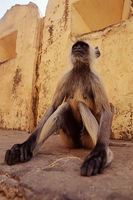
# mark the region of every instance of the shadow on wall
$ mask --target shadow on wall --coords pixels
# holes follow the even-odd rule
[[[130,7],[131,1],[129,0],[104,0],[94,0],[96,1],[90,0],[91,1],[86,0],[82,1],[83,0],[80,0],[72,4],[72,32],[78,34],[82,34],[84,33],[96,31],[104,28],[109,26],[113,24],[116,24],[122,21],[123,20],[128,19],[130,11]]]
[[[5,36],[0,39],[0,64],[1,64],[13,58],[16,58],[16,43],[17,35],[17,31],[15,31],[11,33],[10,34]]]

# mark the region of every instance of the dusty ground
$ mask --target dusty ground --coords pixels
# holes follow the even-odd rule
[[[116,146],[116,145],[111,146],[115,156],[114,162],[112,164],[109,168],[105,170],[103,174],[91,177],[81,177],[79,169],[84,158],[87,154],[87,150],[70,150],[64,147],[65,146],[61,143],[60,136],[56,135],[51,136],[46,142],[44,146],[41,150],[39,154],[30,161],[26,163],[12,166],[8,166],[4,164],[4,157],[5,151],[9,148],[15,143],[23,142],[28,136],[28,134],[20,132],[12,131],[4,131],[0,130],[0,200],[20,200],[24,199],[33,200],[133,200],[133,144],[126,142],[123,146],[123,142]]]

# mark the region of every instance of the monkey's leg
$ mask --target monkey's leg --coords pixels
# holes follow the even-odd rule
[[[66,102],[59,106],[58,108],[51,116],[47,121],[44,126],[39,137],[38,138],[37,144],[34,150],[34,155],[38,150],[38,149],[43,142],[54,132],[58,131],[67,135],[69,142],[75,146],[75,147],[79,147],[80,139],[80,131],[81,127],[76,121],[73,116],[72,111],[70,105]]]
[[[71,108],[65,113],[64,118],[65,123],[64,123],[62,128],[59,132],[62,139],[66,146],[70,148],[81,148],[82,146],[81,142],[80,137],[82,126],[82,122],[80,123],[76,120],[74,116]]]
[[[81,139],[83,146],[83,147],[91,149],[95,147],[97,141],[98,135],[99,126],[97,121],[92,113],[88,107],[83,103],[79,103],[78,108],[79,106],[79,112],[80,112],[84,127],[85,127],[83,131],[82,132]]]
[[[26,141],[22,144],[18,144],[14,145],[11,149],[6,152],[5,160],[8,165],[12,165],[16,163],[25,162],[31,159],[33,155],[35,155],[38,151],[43,142],[53,133],[58,130],[62,128],[64,123],[64,116],[65,114],[70,108],[69,104],[65,103],[61,104],[56,110],[47,120],[43,126],[42,130],[36,133],[38,134],[34,134],[29,137],[27,141]]]
[[[92,139],[94,145],[95,143],[96,145],[91,153],[87,157],[83,163],[81,167],[81,175],[86,176],[96,175],[97,173],[101,173],[106,166],[111,162],[113,158],[113,154],[108,145],[109,141],[110,132],[113,115],[113,111],[112,113],[105,110],[102,113],[100,120],[100,124],[99,126],[95,118],[87,106],[83,103],[79,103],[79,110],[82,117],[83,122],[86,128]],[[97,140],[96,138],[97,136]]]

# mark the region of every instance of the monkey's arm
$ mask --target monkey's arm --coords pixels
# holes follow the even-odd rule
[[[12,165],[21,162],[25,162],[31,159],[33,155],[33,151],[35,147],[37,142],[37,138],[39,135],[41,131],[43,126],[47,120],[54,111],[54,107],[52,106],[51,106],[46,113],[42,119],[33,132],[30,136],[25,142],[21,144],[17,144],[13,145],[11,149],[6,151],[5,157],[5,161],[8,165]]]
[[[101,173],[106,166],[112,161],[113,157],[113,155],[110,149],[109,148],[109,141],[111,126],[113,117],[114,109],[113,111],[113,106],[111,103],[110,108],[111,106],[110,111],[103,109],[102,110],[99,127],[98,133],[98,137],[96,145],[90,155],[88,155],[83,164],[81,167],[81,175],[85,176],[89,176],[94,175],[98,173]]]
[[[92,72],[91,76],[90,77],[91,81],[91,85],[94,99],[93,98],[93,102],[95,106],[95,114],[101,115],[100,116],[100,120],[98,126],[98,136],[97,140],[96,145],[90,155],[88,155],[83,164],[81,168],[81,175],[86,176],[94,175],[98,173],[101,173],[104,168],[110,163],[113,158],[113,155],[110,149],[109,148],[109,138],[111,130],[111,126],[114,112],[114,109],[112,103],[111,105],[109,104],[105,89],[102,82],[98,76],[95,72]]]
[[[62,78],[59,82],[56,89],[53,99],[52,104],[45,114],[42,119],[33,132],[30,136],[24,143],[20,144],[15,144],[11,149],[6,151],[5,160],[5,161],[8,165],[12,165],[21,162],[25,162],[31,159],[35,153],[39,150],[40,145],[37,144],[40,142],[41,133],[44,125],[50,117],[56,110],[58,107],[62,102],[65,96],[64,89],[64,81],[65,79]],[[63,79],[63,81],[61,80]],[[46,135],[45,137],[47,137]]]

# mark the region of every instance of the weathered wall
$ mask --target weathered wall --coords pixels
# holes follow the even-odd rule
[[[38,92],[39,96],[38,109],[38,122],[42,116],[45,112],[49,105],[50,105],[52,98],[57,82],[59,79],[62,73],[66,70],[68,61],[68,54],[67,50],[68,50],[70,46],[68,40],[68,38],[70,34],[70,20],[69,16],[70,16],[69,12],[70,12],[69,7],[68,0],[63,0],[65,1],[60,0],[54,1],[56,0],[50,0],[47,6],[46,14],[45,19],[44,28],[42,36],[43,37],[42,42],[41,56],[41,60],[38,71],[39,77],[37,83]]]
[[[31,3],[26,6],[21,6],[17,5],[11,8],[0,21],[0,51],[1,49],[0,58],[0,104],[0,128],[14,129],[18,129],[30,131],[33,129],[34,123],[34,117],[33,96],[34,90],[33,86],[35,81],[36,64],[38,47],[38,34],[40,19],[37,6]],[[13,50],[10,48],[14,48],[14,54],[12,55]],[[16,36],[12,35],[15,31]]]
[[[109,27],[102,31],[93,32],[80,35],[80,30],[82,30],[82,21],[79,16],[74,13],[75,22],[77,17],[77,22],[80,26],[78,28],[77,35],[73,30],[73,11],[74,11],[73,6],[74,1],[63,0],[65,1],[57,0],[49,0],[45,20],[45,24],[44,28],[42,46],[41,63],[39,67],[39,74],[38,85],[39,91],[38,114],[38,122],[45,111],[50,104],[52,96],[54,92],[57,82],[62,74],[68,67],[68,51],[71,46],[72,42],[78,39],[86,39],[92,42],[93,45],[98,45],[101,51],[101,56],[99,60],[99,63],[96,68],[103,80],[110,100],[115,106],[115,114],[113,124],[113,132],[112,137],[118,138],[129,139],[133,138],[133,105],[132,101],[133,97],[133,87],[132,89],[133,81],[132,77],[133,75],[133,69],[132,65],[133,61],[133,18],[130,13],[129,19],[117,25],[113,25]],[[87,26],[83,23],[83,30],[87,31]],[[88,32],[90,31],[88,28]],[[126,15],[127,18],[127,12]]]
[[[97,65],[95,69],[99,72],[104,82],[109,98],[110,102],[112,102],[115,107],[115,113],[113,123],[113,133],[112,137],[122,139],[131,139],[133,136],[133,86],[132,88],[133,82],[133,27],[133,16],[130,19],[118,25],[111,27],[107,28],[106,30],[91,34],[87,34],[81,38],[89,40],[95,45],[98,45],[101,52],[101,56]]]
[[[99,46],[101,53],[96,69],[101,76],[105,85],[110,101],[115,105],[115,114],[113,122],[113,132],[112,137],[117,138],[129,139],[133,138],[133,87],[133,69],[132,65],[133,61],[133,11],[129,12],[129,0],[110,1],[112,8],[116,3],[122,6],[117,5],[119,13],[115,12],[115,16],[111,16],[113,12],[106,13],[107,1],[103,1],[103,7],[99,0],[94,2],[98,2],[103,15],[102,23],[98,24],[100,18],[96,20],[97,25],[95,28],[93,25],[87,18],[86,9],[89,3],[83,4],[81,0],[49,0],[46,12],[46,16],[40,20],[37,8],[34,4],[30,4],[27,6],[15,6],[9,11],[0,22],[0,47],[3,51],[3,54],[0,53],[0,76],[2,77],[0,80],[0,128],[7,128],[31,131],[36,124],[41,118],[50,104],[58,81],[63,72],[67,71],[69,64],[68,60],[69,50],[73,42],[78,39],[85,39],[89,41],[94,45]],[[16,45],[16,49],[12,51],[7,51],[5,47],[6,36],[11,33],[16,33],[16,42],[14,39],[10,39],[10,44]],[[91,12],[94,16],[98,5],[91,1],[93,7],[88,15],[91,19]],[[103,26],[104,23],[110,26],[98,31],[90,32],[92,29],[96,30]],[[119,22],[115,25],[110,25],[110,24]],[[15,38],[14,34],[10,38]],[[104,18],[107,14],[108,19]],[[126,21],[121,22],[122,18]],[[82,10],[80,8],[82,4]]]

